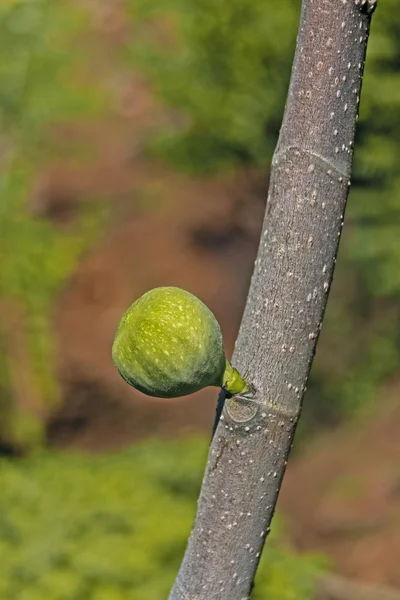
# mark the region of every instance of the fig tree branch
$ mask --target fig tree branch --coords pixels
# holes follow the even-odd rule
[[[286,108],[278,142],[273,158],[267,207],[255,266],[232,363],[253,384],[256,391],[253,399],[234,397],[226,401],[212,441],[195,522],[181,567],[169,600],[244,600],[249,598],[263,546],[269,530],[292,442],[326,306],[336,260],[350,182],[355,132],[370,23],[376,0],[303,0],[299,31]]]

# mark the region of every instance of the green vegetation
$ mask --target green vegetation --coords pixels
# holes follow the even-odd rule
[[[174,128],[153,138],[150,149],[183,169],[205,173],[223,168],[255,165],[268,166],[277,137],[287,90],[301,1],[284,0],[278,4],[261,0],[200,0],[195,3],[179,0],[172,7],[166,0],[126,0],[133,22],[140,23],[144,33],[128,45],[127,57],[143,70],[164,101],[176,111]],[[357,414],[369,406],[379,387],[395,370],[400,361],[400,174],[397,163],[400,152],[400,56],[399,52],[400,22],[395,0],[387,0],[374,16],[358,128],[352,189],[335,280],[313,371],[301,428],[323,421],[332,422],[344,415]],[[151,28],[163,23],[162,43],[155,43]]]
[[[167,103],[178,110],[180,117],[180,126],[168,132],[163,132],[154,141],[153,149],[165,156],[180,168],[203,173],[231,165],[256,164],[268,164],[275,145],[284,108],[299,16],[299,3],[288,0],[268,5],[262,0],[247,2],[240,0],[200,0],[196,2],[177,0],[172,11],[169,1],[126,0],[126,4],[132,15],[133,20],[152,24],[163,23],[168,45],[156,46],[150,28],[143,27],[144,34],[135,37],[129,47],[129,56],[147,73],[156,89]]]
[[[59,231],[48,221],[32,214],[27,204],[43,165],[57,157],[57,147],[51,134],[51,125],[74,118],[99,114],[105,106],[105,96],[102,91],[82,82],[88,65],[82,62],[79,46],[73,52],[73,41],[85,25],[85,15],[75,4],[55,3],[50,0],[11,0],[0,5],[0,52],[3,57],[0,68],[0,124],[1,138],[0,211],[0,296],[2,315],[0,322],[0,345],[7,350],[0,354],[1,391],[0,410],[2,417],[0,435],[23,444],[35,443],[41,437],[42,419],[58,399],[59,391],[54,372],[55,350],[51,332],[50,320],[55,296],[68,277],[74,272],[79,257],[92,243],[103,217],[102,211],[89,207],[81,212],[71,227]],[[24,346],[24,357],[19,351]]]
[[[18,461],[0,461],[0,476],[2,483],[2,497],[0,503],[0,553],[2,557],[0,576],[0,597],[5,599],[36,600],[161,600],[167,596],[179,566],[193,519],[208,443],[207,438],[171,442],[148,442],[125,452],[99,457],[50,454],[43,453]],[[309,556],[297,556],[277,541],[274,535],[264,554],[254,593],[254,600],[269,598],[284,600],[311,600],[314,580],[322,565],[320,558]]]

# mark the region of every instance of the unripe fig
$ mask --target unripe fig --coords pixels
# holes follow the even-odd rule
[[[246,384],[237,371],[230,365],[225,356],[221,331],[218,322],[207,306],[191,293],[175,287],[161,287],[149,291],[131,305],[121,319],[112,348],[112,357],[117,370],[127,383],[147,395],[167,398],[183,396],[199,390],[209,385],[223,387],[232,395],[244,392],[248,389]]]

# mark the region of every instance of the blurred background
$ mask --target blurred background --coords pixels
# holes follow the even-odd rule
[[[127,305],[150,288],[175,284],[196,294],[213,309],[223,329],[228,354],[232,353],[255,257],[267,193],[269,166],[282,118],[300,10],[300,0],[151,0],[2,0],[0,16],[0,599],[14,600],[164,600],[177,572],[193,519],[215,411],[215,388],[178,400],[148,399],[125,384],[111,365],[110,350],[117,324]],[[358,126],[353,181],[335,279],[291,460],[254,592],[254,600],[349,600],[351,589],[400,590],[400,242],[400,16],[395,0],[385,0],[374,15]]]

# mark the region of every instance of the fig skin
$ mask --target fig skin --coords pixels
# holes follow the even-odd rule
[[[237,372],[226,359],[223,346],[223,341],[220,327],[214,315],[203,302],[189,292],[176,287],[163,287],[150,290],[132,304],[124,314],[118,327],[112,349],[112,357],[116,368],[125,381],[138,390],[150,396],[165,398],[180,397],[197,391],[207,386],[224,387],[229,393],[234,394],[246,391],[247,385]]]

